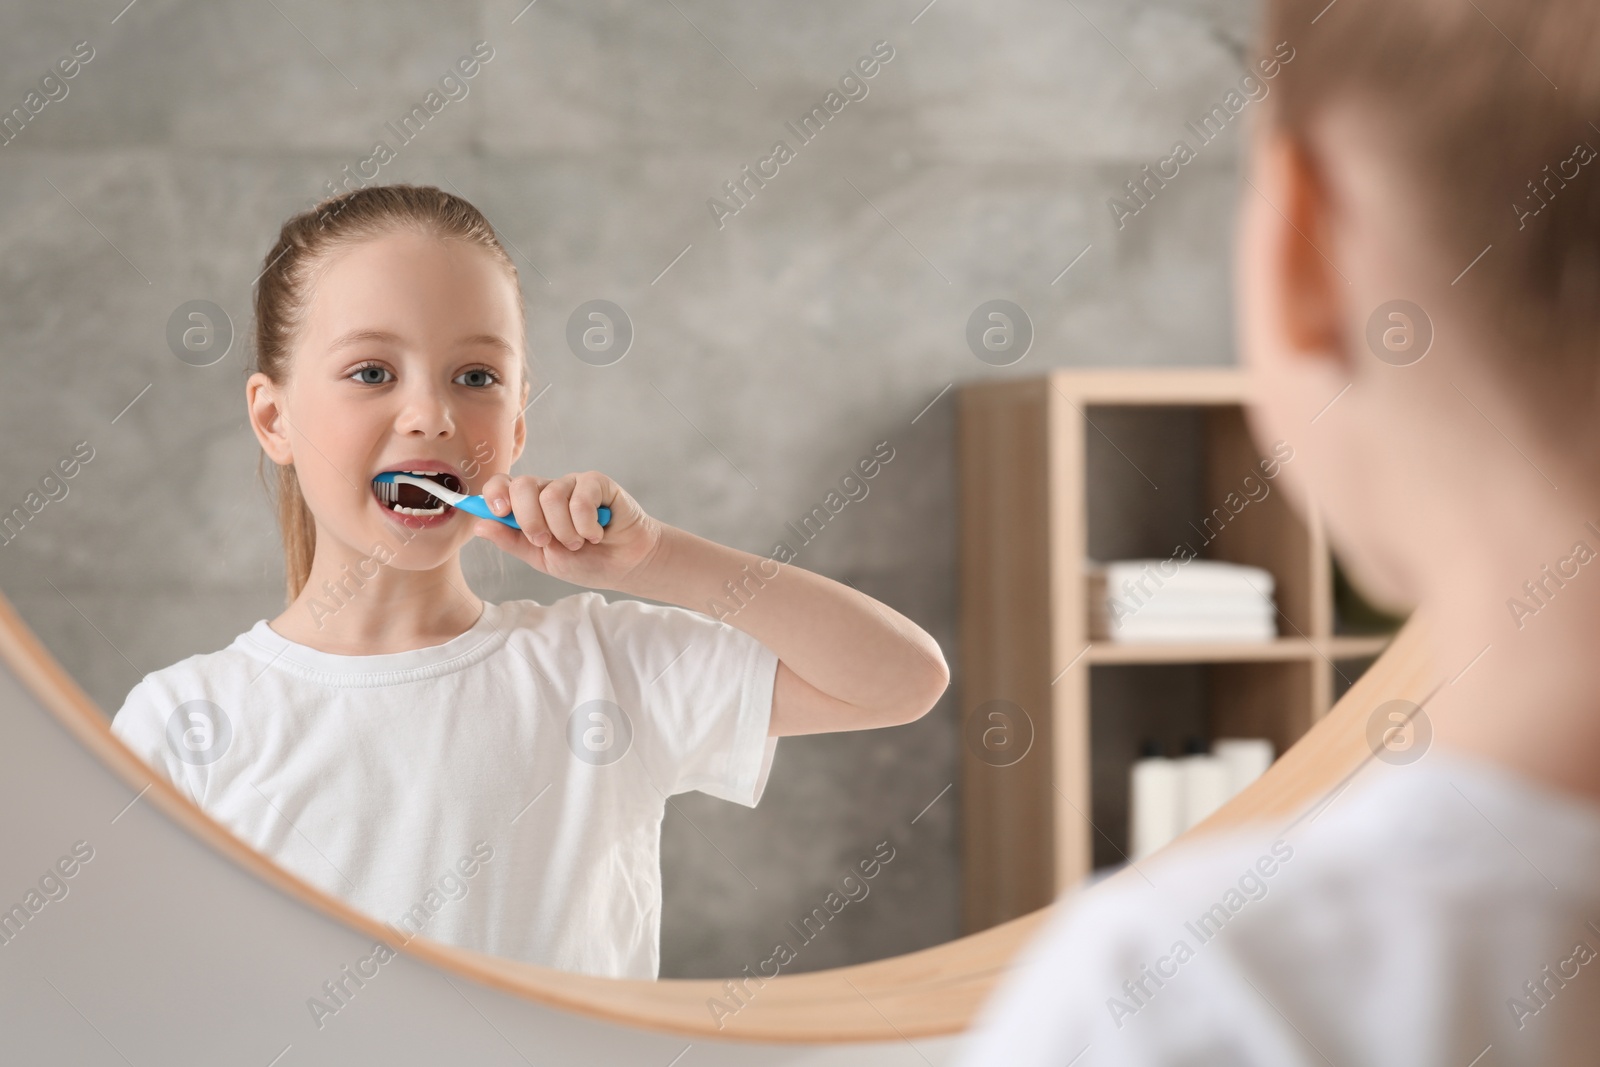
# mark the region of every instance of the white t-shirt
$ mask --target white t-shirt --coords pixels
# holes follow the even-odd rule
[[[145,677],[131,692],[111,727],[117,736],[238,837],[308,881],[395,927],[402,941],[416,934],[497,955],[593,975],[653,979],[658,975],[661,898],[659,845],[667,795],[695,790],[753,807],[763,792],[777,742],[768,736],[777,655],[743,631],[688,609],[620,600],[585,591],[545,605],[529,600],[490,604],[470,630],[443,644],[403,653],[363,656],[332,655],[286,640],[262,620],[222,651],[194,656]]]
[[[1241,831],[1179,847],[1122,878],[1063,907],[1019,957],[963,1044],[961,1067],[1091,1067],[1095,1065],[1250,1065],[1254,1067],[1500,1067],[1511,1064],[1590,1064],[1600,1062],[1600,807],[1437,746],[1415,763],[1401,767],[1370,760],[1345,792],[1280,831]]]

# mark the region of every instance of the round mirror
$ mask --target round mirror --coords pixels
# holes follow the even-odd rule
[[[10,13],[15,106],[2,134],[13,194],[0,410],[8,459],[0,490],[0,635],[14,743],[4,747],[21,911],[5,938],[39,943],[20,972],[32,987],[115,956],[117,975],[180,964],[267,951],[289,971],[260,983],[314,1040],[379,1001],[395,1012],[584,1018],[624,1044],[638,1031],[775,1043],[887,1042],[915,1060],[961,1029],[1056,896],[1118,870],[1142,851],[1129,781],[1144,748],[1249,740],[1266,759],[1167,833],[1291,815],[1360,766],[1373,707],[1426,694],[1418,624],[1342,628],[1361,613],[1318,525],[1271,485],[1293,444],[1253,439],[1232,348],[1227,266],[1242,113],[1271,77],[1246,56],[1254,9],[1240,2],[1147,16],[1121,8],[728,13],[674,4],[650,11],[526,4],[450,15],[289,6],[206,12],[137,4],[92,23],[29,4]],[[1269,580],[1266,629],[1125,641],[1117,565],[1194,559]],[[110,1003],[77,1003],[67,982],[54,994],[110,1046],[139,1025]],[[140,916],[193,914],[214,941],[141,928]],[[444,998],[363,992],[393,970]],[[262,1023],[260,1062],[301,1039]],[[86,924],[48,926],[75,892]],[[1199,143],[1163,180],[1175,135]],[[73,797],[35,819],[24,799]],[[119,886],[151,910],[113,908]],[[320,936],[340,952],[295,956]],[[1218,104],[1192,133],[1196,100]]]

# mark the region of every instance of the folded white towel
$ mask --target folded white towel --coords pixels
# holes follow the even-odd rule
[[[1277,637],[1273,576],[1263,568],[1211,560],[1139,559],[1102,563],[1089,561],[1088,571],[1092,637],[1099,639],[1141,642],[1203,640],[1270,641]]]
[[[1124,596],[1124,583],[1130,580],[1137,584],[1144,577],[1143,588],[1147,590],[1237,591],[1252,592],[1269,597],[1275,592],[1274,579],[1270,572],[1260,567],[1213,560],[1168,558],[1122,560],[1099,564],[1091,561],[1090,572],[1104,574],[1109,594]]]

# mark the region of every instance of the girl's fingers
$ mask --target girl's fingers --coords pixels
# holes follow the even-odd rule
[[[594,470],[550,479],[528,476],[493,475],[484,483],[482,494],[494,514],[514,516],[523,533],[523,540],[537,548],[544,548],[554,541],[572,551],[586,543],[600,543],[606,530],[600,525],[597,512],[602,505],[613,504],[623,494],[608,477]],[[500,538],[493,534],[484,534],[487,538],[504,547]]]
[[[504,516],[511,512],[509,490],[512,481],[508,474],[498,473],[488,478],[479,492],[489,507],[495,514]]]
[[[598,543],[603,535],[603,528],[599,524],[597,510],[604,503],[610,480],[597,472],[590,471],[578,475],[570,500],[569,513],[578,534],[590,543]]]
[[[544,484],[542,479],[529,476],[523,476],[512,480],[509,487],[509,495],[513,513],[525,539],[533,545],[541,547],[549,541],[550,532],[540,500],[540,494]]]
[[[551,535],[569,549],[575,549],[581,546],[583,539],[574,525],[571,513],[571,498],[576,482],[576,476],[570,474],[554,480],[545,485],[539,496],[546,522]]]

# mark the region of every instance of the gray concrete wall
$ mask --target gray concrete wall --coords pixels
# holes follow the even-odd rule
[[[925,626],[943,645],[957,678],[953,384],[1069,366],[1231,363],[1229,260],[1240,129],[1228,128],[1119,229],[1106,200],[1156,160],[1238,81],[1252,12],[1243,0],[852,4],[649,2],[341,3],[142,0],[131,7],[26,1],[0,11],[0,113],[18,106],[78,40],[95,55],[0,151],[0,433],[0,510],[10,510],[81,440],[96,458],[0,552],[0,587],[108,714],[143,673],[221,645],[281,607],[281,558],[242,401],[251,283],[282,219],[314,201],[481,39],[495,56],[376,179],[435,183],[475,201],[512,245],[523,277],[538,401],[521,472],[609,471],[663,521],[760,553],[879,440],[891,442],[896,459],[796,561],[883,599]],[[725,975],[767,956],[786,923],[812,910],[841,871],[887,838],[898,851],[872,895],[803,952],[797,970],[881,957],[941,942],[959,933],[958,785],[955,686],[932,715],[903,729],[782,741],[766,798],[752,811],[696,795],[678,797],[664,827],[664,975]],[[584,364],[565,347],[568,314],[595,297],[621,304],[638,332],[627,358],[606,368]],[[223,306],[240,334],[228,356],[208,368],[181,363],[165,343],[168,316],[193,298]],[[1025,359],[1002,369],[977,360],[963,336],[973,309],[994,297],[1025,307],[1037,335]],[[788,132],[878,40],[895,55],[809,144]],[[474,549],[469,571],[481,596],[551,598],[571,590]],[[796,154],[720,229],[706,201],[784,138]]]

